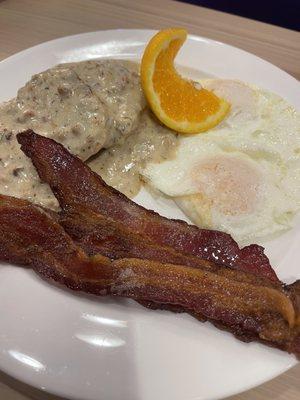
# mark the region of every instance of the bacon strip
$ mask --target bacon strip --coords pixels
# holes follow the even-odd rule
[[[224,268],[214,263],[192,256],[185,255],[165,246],[160,246],[126,229],[123,225],[104,217],[99,214],[84,208],[82,208],[79,213],[69,212],[62,213],[60,223],[75,242],[86,251],[90,255],[103,254],[111,259],[130,258],[137,258],[150,260],[165,263],[180,264],[214,272],[240,282],[257,283],[270,287],[277,287],[279,285],[267,279],[263,278],[241,271],[234,271],[230,268]],[[180,312],[184,311],[178,306],[139,301],[139,303],[149,308],[156,309],[165,309],[175,312]],[[196,315],[197,318],[202,320],[206,319],[201,315]]]
[[[140,206],[135,203],[104,183],[104,181],[76,157],[72,155],[61,145],[52,140],[36,134],[30,130],[18,134],[18,140],[24,153],[31,158],[42,180],[50,185],[63,210],[67,212],[73,211],[77,212],[80,208],[84,207],[125,226],[133,232],[161,246],[168,246],[179,252],[194,256],[243,271],[250,272],[278,283],[276,275],[263,251],[263,247],[256,245],[251,245],[241,249],[231,236],[223,232],[201,229],[178,220],[170,220]]]
[[[258,284],[239,282],[216,273],[186,266],[174,265],[138,259],[121,259],[113,261],[101,255],[89,257],[71,239],[56,220],[44,210],[23,200],[0,196],[0,260],[25,265],[32,268],[42,276],[59,282],[74,290],[79,290],[98,295],[110,294],[139,300],[178,305],[186,311],[201,315],[244,339],[256,339],[300,356],[299,315],[291,293],[282,287],[276,289]]]
[[[92,211],[82,207],[79,212],[63,212],[60,216],[59,222],[75,242],[89,255],[101,254],[111,259],[132,258],[137,258],[171,264],[178,264],[200,269],[204,271],[209,271],[229,278],[239,282],[244,282],[263,285],[269,287],[279,288],[281,284],[265,278],[241,271],[223,267],[215,263],[193,256],[186,255],[166,246],[160,246],[139,235],[132,232],[123,225]]]
[[[214,270],[218,268],[216,264],[193,256],[189,256],[178,252],[171,248],[166,246],[160,246],[153,242],[143,237],[132,232],[122,225],[112,220],[85,208],[81,208],[78,212],[61,212],[59,222],[76,243],[85,250],[88,255],[95,255],[99,253],[106,256],[111,259],[130,258],[139,258],[169,263],[187,265],[187,266],[203,268],[209,270]]]

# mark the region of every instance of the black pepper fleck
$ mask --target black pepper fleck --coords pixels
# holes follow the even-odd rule
[[[20,168],[15,168],[13,171],[13,175],[16,177],[18,177],[20,173],[21,172],[22,172],[24,168],[22,167],[18,167]]]
[[[12,139],[12,132],[9,132],[5,134],[5,138],[8,142],[9,141]]]

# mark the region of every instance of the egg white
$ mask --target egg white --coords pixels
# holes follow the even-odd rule
[[[291,227],[293,218],[300,206],[300,118],[298,113],[283,99],[276,95],[245,84],[238,81],[214,79],[200,82],[203,86],[232,103],[230,113],[218,126],[203,134],[180,137],[177,153],[173,159],[160,163],[148,164],[142,172],[143,177],[150,185],[164,194],[172,197],[178,205],[197,226],[229,232],[239,242],[243,244],[279,233]]]

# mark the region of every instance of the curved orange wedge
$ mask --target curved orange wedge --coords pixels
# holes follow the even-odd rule
[[[179,50],[185,41],[187,36],[186,30],[177,28],[170,28],[159,32],[151,39],[146,48],[143,55],[141,65],[141,82],[145,95],[152,110],[159,120],[168,127],[178,132],[189,134],[203,132],[215,126],[225,117],[228,112],[230,107],[228,102],[218,97],[213,93],[203,88],[198,89],[193,82],[182,78],[177,72],[174,66],[174,60]]]

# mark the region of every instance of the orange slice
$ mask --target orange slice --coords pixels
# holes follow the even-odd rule
[[[143,55],[141,65],[141,81],[143,90],[150,106],[154,113],[161,122],[170,128],[178,132],[191,134],[206,131],[215,126],[225,117],[229,110],[230,106],[225,100],[218,97],[212,92],[202,88],[198,89],[192,81],[185,79],[178,74],[174,66],[174,60],[179,50],[185,41],[187,36],[186,30],[177,28],[171,28],[159,32],[151,39],[146,48]]]

